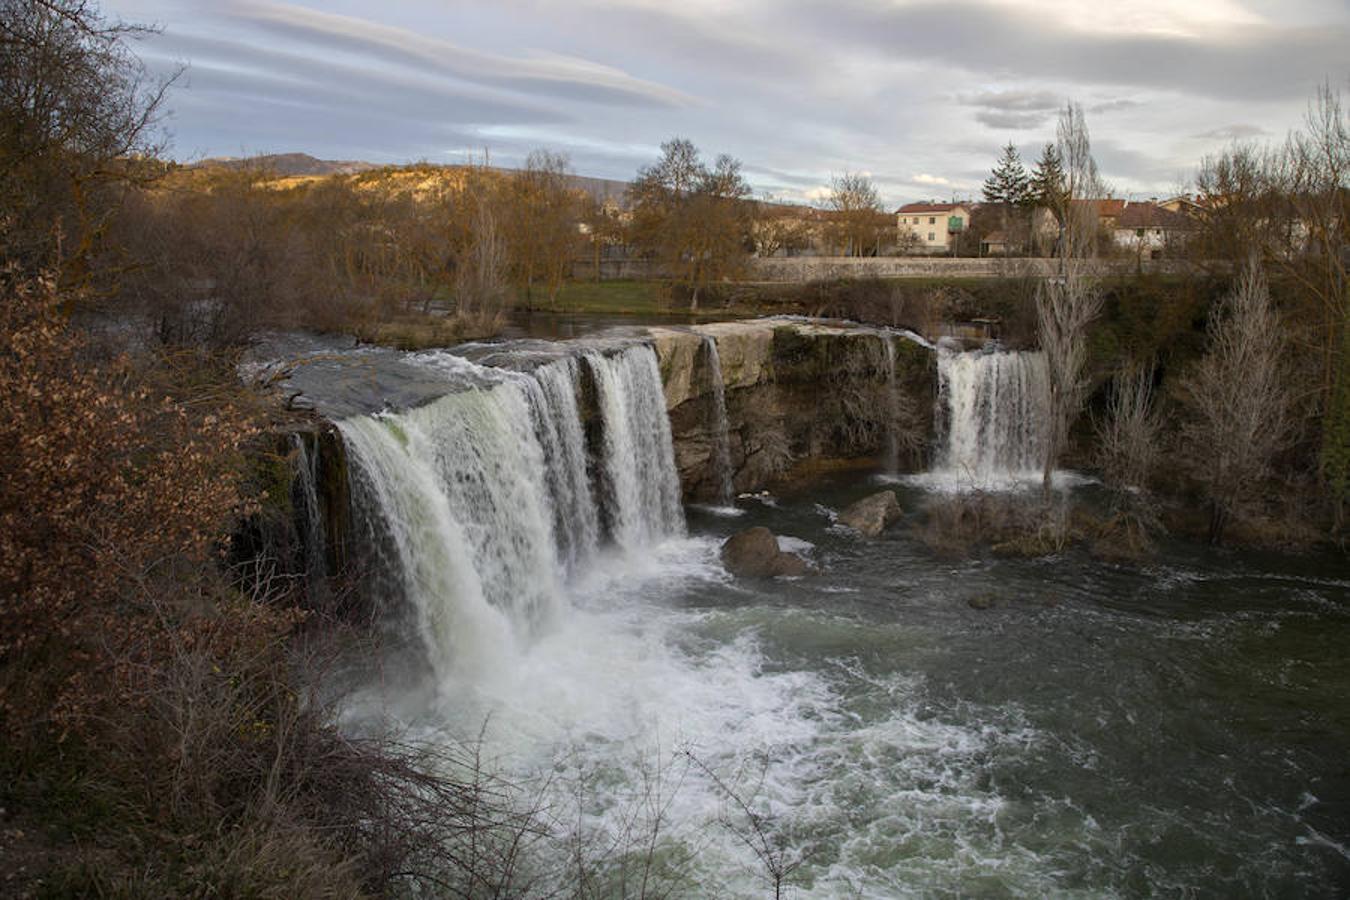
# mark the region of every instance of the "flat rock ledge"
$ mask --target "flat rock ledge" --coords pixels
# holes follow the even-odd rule
[[[841,512],[837,518],[837,523],[848,527],[867,537],[876,537],[885,529],[900,519],[903,513],[894,490],[886,490],[869,496],[854,503]]]
[[[800,576],[810,573],[810,565],[798,555],[780,550],[777,538],[768,528],[757,526],[735,534],[724,543],[721,549],[721,559],[725,568],[734,575],[742,577],[765,578],[781,576]]]

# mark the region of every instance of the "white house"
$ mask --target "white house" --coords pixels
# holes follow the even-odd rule
[[[1116,220],[1112,233],[1115,244],[1141,258],[1157,258],[1169,253],[1177,252],[1195,231],[1195,222],[1182,212],[1173,211],[1152,202],[1131,202],[1126,204]]]
[[[958,236],[970,226],[971,207],[960,203],[930,203],[914,203],[903,206],[896,211],[898,231],[902,246],[906,243],[905,236],[909,234],[915,237],[910,239],[921,252],[938,254],[951,251]]]

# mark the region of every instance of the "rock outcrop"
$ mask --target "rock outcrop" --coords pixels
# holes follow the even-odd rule
[[[782,551],[775,536],[768,528],[757,526],[738,533],[727,540],[721,548],[721,557],[724,567],[736,576],[761,578],[806,575],[811,569],[806,561],[795,554]]]
[[[685,327],[652,327],[647,330],[659,360],[681,482],[686,500],[714,499],[721,484],[713,469],[716,446],[713,380],[703,342],[709,337],[716,341],[721,366],[728,430],[726,442],[734,488],[739,492],[759,490],[799,466],[825,460],[856,459],[878,456],[887,441],[888,429],[906,429],[911,440],[900,443],[920,447],[928,443],[936,381],[935,356],[930,348],[899,334],[889,334],[873,328],[784,319],[759,319]],[[908,414],[887,419],[889,411],[898,409]]]
[[[837,522],[854,530],[865,536],[876,537],[885,529],[900,519],[903,513],[894,491],[888,490],[871,495],[852,504],[838,515]]]

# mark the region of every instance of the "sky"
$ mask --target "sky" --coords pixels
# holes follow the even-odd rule
[[[869,174],[889,207],[915,200],[975,197],[1004,145],[1012,141],[1029,167],[1054,134],[1057,111],[1070,99],[1083,105],[1098,165],[1115,196],[1143,199],[1184,191],[1200,159],[1238,141],[1276,141],[1298,125],[1317,86],[1327,80],[1350,96],[1350,3],[1342,0],[683,0],[332,0],[322,3],[267,0],[104,0],[108,15],[161,28],[134,48],[159,77],[186,66],[167,99],[170,154],[181,160],[300,151],[326,159],[454,163],[488,156],[493,165],[518,166],[535,147],[564,153],[577,174],[626,180],[659,157],[661,143],[675,135],[693,140],[708,160],[723,152],[739,159],[756,194],[794,202],[820,202],[833,176],[849,171]]]

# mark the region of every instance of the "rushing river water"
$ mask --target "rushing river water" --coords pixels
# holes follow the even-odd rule
[[[784,872],[785,896],[819,898],[933,896],[1340,896],[1350,892],[1350,574],[1345,557],[1228,553],[1172,541],[1146,566],[1107,566],[1076,552],[1038,560],[939,558],[913,535],[926,505],[999,468],[1024,469],[1016,453],[989,458],[990,442],[1014,450],[1030,437],[996,417],[1036,382],[1035,360],[994,354],[946,360],[949,451],[937,473],[895,486],[907,517],[877,539],[866,539],[833,524],[834,511],[884,486],[870,473],[837,474],[793,495],[739,499],[737,509],[681,510],[657,360],[648,346],[609,338],[569,348],[536,342],[397,356],[361,350],[318,362],[291,382],[314,389],[338,423],[352,460],[353,500],[381,530],[398,651],[347,703],[352,728],[392,720],[417,739],[450,745],[475,740],[482,765],[514,786],[511,801],[531,808],[548,835],[530,841],[525,867],[571,879],[583,858],[591,896],[637,896],[642,873],[680,897],[771,897],[770,868]],[[807,578],[766,581],[732,579],[718,562],[721,541],[749,525],[766,525],[821,569]],[[395,412],[389,398],[423,397],[422,406]],[[590,394],[595,412],[586,424],[576,398]],[[1090,503],[1093,486],[1069,488]]]
[[[551,632],[485,671],[449,684],[412,719],[421,733],[472,736],[485,721],[486,753],[513,779],[543,792],[564,823],[579,814],[592,841],[649,823],[652,785],[659,775],[663,841],[689,854],[694,896],[763,896],[769,889],[761,866],[745,842],[750,824],[703,766],[766,818],[769,833],[800,866],[789,878],[790,896],[1335,896],[1350,888],[1350,702],[1350,572],[1333,560],[1214,553],[1176,544],[1145,568],[1106,566],[1074,556],[1037,560],[939,561],[901,525],[870,541],[832,526],[828,511],[876,488],[855,475],[769,505],[751,501],[740,519],[691,513],[690,537],[670,540],[639,559],[610,557],[567,591],[568,610]],[[795,581],[752,582],[729,579],[716,558],[721,537],[755,523],[796,539],[825,572]],[[928,496],[901,487],[905,508],[918,510]]]

